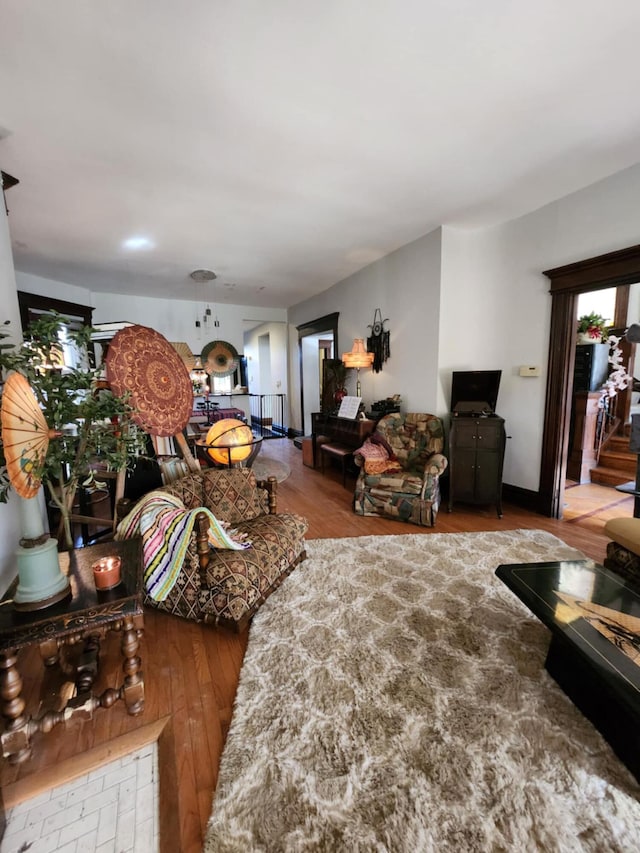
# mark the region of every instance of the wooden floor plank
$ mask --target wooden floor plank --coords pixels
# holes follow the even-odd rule
[[[169,679],[172,700],[173,748],[176,764],[177,790],[179,794],[176,804],[179,813],[181,848],[185,851],[197,851],[202,838],[198,806],[196,779],[197,754],[193,754],[187,694],[187,673],[184,658],[184,646],[182,639],[188,626],[181,624],[180,619],[166,620],[167,650],[174,664],[170,669]]]
[[[229,726],[248,633],[237,635],[224,629],[195,625],[151,609],[145,612],[145,633],[140,649],[145,680],[145,712],[137,718],[129,716],[121,701],[109,710],[99,709],[92,720],[59,726],[49,734],[36,736],[33,759],[15,767],[3,759],[0,778],[3,787],[45,772],[60,785],[69,768],[89,750],[100,749],[151,724],[164,720],[158,745],[161,786],[161,842],[163,851],[194,853],[201,850],[222,751]],[[387,519],[356,516],[352,509],[354,479],[350,476],[344,489],[341,471],[328,465],[325,474],[302,465],[302,453],[287,439],[263,442],[262,454],[286,462],[292,470],[288,479],[278,486],[278,510],[296,512],[307,517],[309,524],[308,539],[354,536],[413,533],[429,536],[438,533],[526,528],[547,530],[600,562],[604,557],[606,540],[595,504],[579,518],[557,521],[505,504],[503,519],[498,519],[494,508],[456,505],[452,514],[441,508],[435,528],[423,528]],[[35,654],[27,655],[25,690],[31,709],[38,702],[43,683],[42,668]],[[115,684],[122,672],[117,635],[114,646],[108,645],[108,663],[102,677]],[[611,489],[605,499],[616,501],[619,494]]]

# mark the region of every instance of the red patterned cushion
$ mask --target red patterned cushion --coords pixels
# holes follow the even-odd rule
[[[393,460],[397,459],[393,450],[393,449],[386,439],[380,433],[376,431],[370,436],[368,440],[373,444],[382,446],[386,451],[388,455],[389,459]]]
[[[376,460],[381,461],[389,459],[389,454],[383,445],[370,441],[368,438],[364,443],[355,453],[361,455],[366,460]]]

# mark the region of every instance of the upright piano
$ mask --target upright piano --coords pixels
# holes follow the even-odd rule
[[[350,419],[324,413],[312,413],[312,436],[313,466],[317,465],[317,437],[323,436],[333,443],[340,444],[353,450],[361,446],[368,435],[374,431],[377,421],[368,419]]]

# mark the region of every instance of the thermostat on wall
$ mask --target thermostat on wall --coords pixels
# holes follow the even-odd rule
[[[535,377],[540,376],[540,368],[537,366],[521,366],[519,370],[519,375],[524,377],[527,376],[531,376]]]

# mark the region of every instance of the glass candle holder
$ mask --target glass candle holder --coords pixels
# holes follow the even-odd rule
[[[104,590],[109,589],[119,584],[121,579],[121,558],[118,556],[105,556],[93,563],[92,567],[95,586],[97,590]]]

